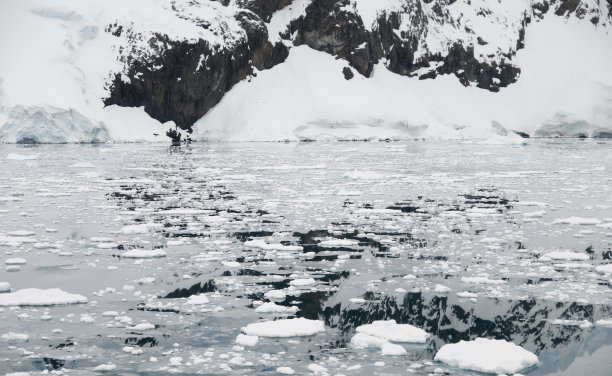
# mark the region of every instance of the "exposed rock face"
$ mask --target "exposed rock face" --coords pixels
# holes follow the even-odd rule
[[[180,128],[189,130],[194,122],[220,101],[224,94],[237,83],[253,73],[253,68],[267,69],[285,60],[288,54],[287,48],[280,42],[273,46],[268,40],[267,29],[261,20],[252,13],[244,11],[238,15],[238,20],[246,33],[246,38],[231,49],[216,49],[205,40],[179,42],[170,40],[167,36],[157,35],[149,43],[158,47],[160,53],[152,59],[136,59],[132,62],[126,75],[128,79],[119,74],[113,80],[111,94],[105,101],[106,105],[116,104],[122,106],[144,106],[147,113],[152,117],[162,122],[173,120]],[[106,30],[118,36],[122,33],[121,27],[113,26]]]
[[[315,0],[307,7],[305,16],[291,23],[291,33],[295,32],[296,36],[293,40],[294,45],[307,45],[313,49],[329,53],[346,60],[361,74],[367,76],[371,73],[375,60],[371,55],[368,47],[369,36],[360,17],[354,12],[345,8],[351,2],[347,0],[342,1],[328,0]]]
[[[131,25],[110,25],[105,31],[119,38],[127,38],[127,48],[120,51],[126,67],[122,73],[114,76],[105,105],[143,106],[148,114],[162,122],[173,120],[180,128],[190,132],[193,124],[219,102],[234,85],[254,74],[254,69],[268,69],[284,61],[288,55],[288,46],[305,45],[345,60],[355,71],[366,77],[370,76],[376,64],[382,63],[392,72],[421,79],[434,79],[440,75],[453,74],[464,86],[474,86],[495,92],[517,81],[520,76],[520,68],[514,59],[517,51],[524,47],[525,27],[531,22],[546,17],[572,17],[585,18],[595,25],[608,23],[612,10],[612,0],[607,0],[607,5],[597,0],[544,0],[519,3],[514,7],[495,2],[473,4],[468,0],[411,0],[397,1],[392,5],[373,5],[361,0],[222,0],[219,7],[238,10],[228,19],[217,21],[215,35],[231,40],[231,43],[215,44],[203,39],[178,41],[162,34],[144,36],[132,30]],[[270,43],[268,36],[268,25],[275,12],[291,6],[305,6],[303,13],[289,20],[280,42]],[[210,22],[192,17],[188,8],[199,4],[177,1],[172,2],[173,9],[181,19],[188,19],[204,29],[211,27]],[[147,53],[135,54],[128,50],[145,41]],[[240,36],[227,24],[237,22]],[[364,4],[378,9],[364,11]],[[352,72],[342,71],[349,80]],[[234,35],[227,38],[225,33]]]

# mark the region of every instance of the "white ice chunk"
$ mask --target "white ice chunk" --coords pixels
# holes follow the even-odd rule
[[[189,297],[186,304],[196,305],[200,305],[209,303],[209,299],[207,298],[205,294],[201,294],[197,295],[193,295]]]
[[[330,240],[325,240],[319,243],[319,246],[324,247],[353,247],[358,245],[358,243],[356,240],[346,239],[328,239]]]
[[[251,346],[255,346],[258,342],[259,340],[259,336],[254,336],[242,334],[239,334],[236,338],[235,342],[239,345],[253,347]]]
[[[462,276],[461,281],[465,283],[484,284],[490,284],[497,285],[506,283],[506,281],[504,280],[499,280],[489,279],[488,277],[484,276],[475,276],[473,277],[463,277]]]
[[[285,319],[281,320],[260,322],[249,324],[241,329],[245,334],[250,335],[266,337],[283,337],[308,336],[323,332],[325,329],[323,321],[315,320],[310,320],[303,318],[297,318],[293,319]]]
[[[255,311],[259,313],[293,313],[297,312],[298,308],[294,306],[290,307],[287,307],[275,304],[274,302],[266,302],[257,307]]]
[[[538,357],[534,354],[510,342],[503,340],[494,340],[483,338],[478,338],[472,341],[463,341],[453,344],[447,344],[441,347],[433,359],[457,367],[464,369],[487,373],[502,374],[514,374],[526,368],[532,367],[538,363]]]
[[[576,252],[564,251],[553,251],[555,252],[550,252],[542,256],[540,260],[557,260],[578,261],[582,261],[589,260],[590,257],[586,254]]]
[[[2,335],[1,338],[5,340],[12,341],[20,341],[24,342],[29,340],[29,335],[24,333],[17,333],[9,332]]]
[[[55,288],[47,289],[28,288],[5,294],[0,294],[0,306],[16,306],[21,305],[25,306],[29,305],[34,306],[57,305],[70,304],[87,303],[87,298],[81,295],[68,293],[60,289]]]
[[[284,290],[272,290],[268,291],[264,294],[265,298],[270,299],[278,300],[282,300],[286,298],[286,294]]]
[[[363,333],[390,341],[397,342],[420,343],[425,343],[430,335],[422,329],[416,327],[408,324],[397,324],[395,320],[387,320],[385,321],[375,321],[371,324],[368,324],[357,327],[356,331],[359,333]]]
[[[141,249],[132,249],[122,254],[121,257],[128,258],[157,258],[166,256],[166,252],[162,249],[145,250]]]
[[[562,218],[554,220],[554,223],[558,224],[581,225],[597,225],[601,223],[602,221],[598,219],[594,218],[589,218],[572,216],[567,218]]]
[[[10,283],[6,282],[0,282],[0,293],[9,292],[10,292],[11,288],[11,287]]]
[[[316,280],[312,278],[303,278],[299,279],[295,279],[290,281],[289,284],[293,286],[305,286],[312,285],[316,284]]]

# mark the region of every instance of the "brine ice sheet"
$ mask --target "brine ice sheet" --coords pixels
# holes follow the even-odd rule
[[[77,376],[104,372],[142,374],[234,374],[321,373],[355,375],[459,372],[432,359],[442,345],[481,337],[508,340],[538,355],[540,363],[522,374],[576,374],[587,365],[591,375],[605,374],[612,347],[611,245],[612,241],[612,143],[589,140],[533,140],[525,146],[466,143],[306,143],[194,144],[177,148],[146,144],[110,145],[1,146],[0,151],[0,248],[2,255],[0,306],[0,373],[23,372],[34,374],[49,370]],[[400,343],[406,354],[386,357],[380,350],[350,346],[357,327],[388,319],[429,332],[424,344]],[[276,319],[296,319],[274,327],[274,336],[248,336],[247,325]]]

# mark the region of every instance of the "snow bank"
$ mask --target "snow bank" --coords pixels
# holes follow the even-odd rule
[[[49,289],[28,288],[5,294],[0,294],[0,306],[16,306],[23,305],[36,306],[57,305],[70,304],[87,303],[87,298],[81,295],[68,293],[60,289],[55,288]]]
[[[453,344],[447,344],[441,347],[439,351],[435,354],[434,360],[442,362],[452,366],[475,371],[487,373],[502,374],[513,374],[530,367],[537,365],[538,361],[538,357],[534,354],[510,342],[503,340],[493,340],[482,338],[478,338],[473,341],[463,341]]]
[[[323,321],[314,320],[310,320],[303,318],[297,318],[293,319],[287,319],[272,321],[268,321],[249,324],[241,329],[245,334],[250,336],[273,337],[283,337],[310,336],[322,332],[325,330]]]

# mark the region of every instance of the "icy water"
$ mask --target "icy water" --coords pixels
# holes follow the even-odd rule
[[[108,373],[131,375],[200,374],[275,375],[278,367],[290,367],[298,374],[312,374],[308,365],[323,366],[330,375],[474,374],[432,360],[441,345],[481,337],[509,340],[539,355],[539,366],[521,372],[527,375],[612,375],[612,331],[599,320],[612,319],[611,277],[596,267],[612,263],[612,143],[589,140],[533,140],[526,146],[443,143],[406,143],[196,144],[177,148],[158,145],[118,145],[0,146],[0,248],[2,255],[0,282],[9,282],[12,290],[57,288],[87,297],[88,303],[50,306],[4,306],[0,312],[0,334],[17,333],[0,338],[0,374],[18,372],[37,374],[46,370],[73,375],[101,374],[100,365],[108,365]],[[420,327],[432,335],[425,345],[403,344],[408,355],[383,357],[379,350],[357,350],[349,344],[357,326],[388,318]],[[235,339],[246,324],[281,317],[301,317],[325,321],[325,332],[306,337],[263,338],[254,346],[236,346]],[[257,306],[270,300],[291,309],[285,314],[255,312]],[[570,258],[544,256],[554,251],[573,251]],[[130,258],[139,250],[165,257]],[[270,290],[283,290],[285,298],[265,297]]]

